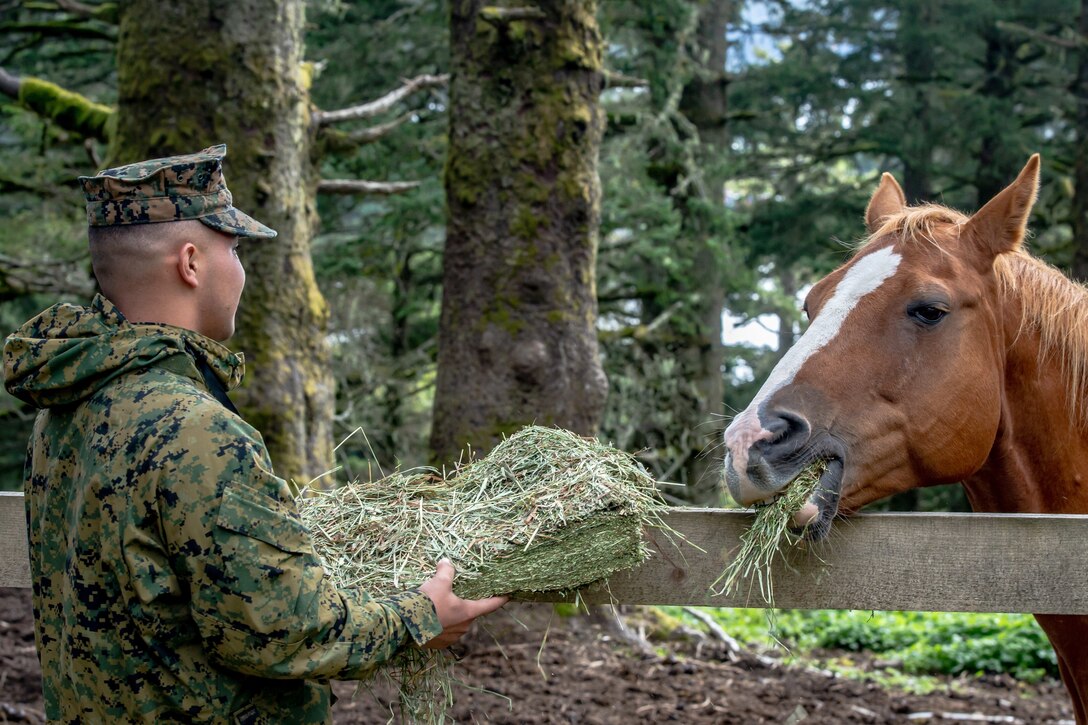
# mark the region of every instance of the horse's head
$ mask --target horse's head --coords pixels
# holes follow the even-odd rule
[[[773,497],[814,461],[823,459],[828,465],[814,494],[793,521],[817,538],[826,534],[839,508],[849,513],[874,500],[915,487],[959,481],[980,468],[990,452],[1001,417],[1005,332],[995,262],[998,255],[1018,249],[1036,193],[1040,160],[1036,154],[1015,181],[970,218],[940,206],[907,207],[902,190],[891,176],[885,173],[865,212],[870,237],[850,261],[812,287],[804,305],[811,324],[802,337],[782,358],[752,402],[725,430],[725,479],[733,498],[744,506]]]

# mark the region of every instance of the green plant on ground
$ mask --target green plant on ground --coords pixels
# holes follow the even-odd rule
[[[706,610],[733,637],[752,646],[761,647],[786,646],[791,654],[803,658],[817,650],[839,650],[877,654],[884,661],[895,664],[894,670],[908,676],[1006,673],[1026,682],[1058,676],[1056,657],[1041,629],[1029,614],[950,613],[818,610],[778,610],[775,615],[773,632],[768,626],[766,610],[721,608]],[[664,607],[665,612],[698,629],[699,623],[677,607]]]

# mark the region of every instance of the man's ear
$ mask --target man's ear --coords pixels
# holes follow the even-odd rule
[[[198,274],[198,258],[199,256],[197,247],[192,242],[187,242],[182,244],[176,253],[175,263],[179,276],[183,283],[193,288],[199,287],[200,282],[200,278]]]
[[[866,223],[870,234],[874,234],[882,225],[885,219],[902,211],[906,206],[906,199],[902,189],[890,173],[886,172],[882,174],[881,182],[871,198],[866,213]]]

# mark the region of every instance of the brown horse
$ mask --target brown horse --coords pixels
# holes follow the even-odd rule
[[[1036,154],[1014,182],[971,217],[937,205],[908,207],[898,183],[885,173],[865,213],[870,236],[850,261],[812,287],[804,306],[811,325],[782,359],[747,409],[737,416],[725,432],[725,479],[733,497],[744,506],[771,497],[816,459],[829,462],[814,495],[793,521],[816,538],[826,535],[837,512],[851,513],[869,502],[916,487],[962,481],[973,509],[981,512],[1088,513],[1088,291],[1021,250],[1027,221],[1036,197],[1040,162]],[[1088,724],[1088,616],[1036,615],[1055,649],[1079,725]]]

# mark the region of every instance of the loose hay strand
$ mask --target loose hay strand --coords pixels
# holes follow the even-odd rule
[[[773,610],[774,596],[772,565],[776,556],[783,555],[783,550],[796,545],[803,537],[791,531],[790,525],[794,516],[812,496],[827,465],[826,461],[817,461],[804,470],[784,491],[769,504],[759,507],[751,526],[741,537],[741,543],[739,551],[713,585],[712,589],[716,595],[730,594],[737,590],[742,580],[749,581],[749,595],[756,586],[764,602]]]
[[[449,557],[457,571],[454,589],[459,596],[475,599],[500,594],[535,591],[571,591],[643,562],[650,553],[641,531],[647,525],[670,531],[660,517],[667,507],[658,495],[655,481],[631,455],[564,430],[530,426],[504,440],[485,458],[460,466],[449,476],[427,467],[397,472],[374,482],[360,481],[329,491],[311,491],[298,499],[299,515],[313,533],[314,547],[334,582],[340,587],[360,589],[373,598],[418,586],[433,575],[437,561]],[[403,715],[419,722],[444,722],[446,707],[452,703],[453,664],[444,654],[407,647],[376,673],[391,679],[399,689]]]

